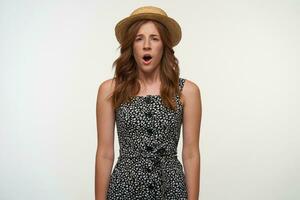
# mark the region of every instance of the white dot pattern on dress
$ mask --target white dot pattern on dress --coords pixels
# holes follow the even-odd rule
[[[185,176],[182,165],[177,156],[177,150],[180,134],[183,117],[183,106],[178,95],[176,97],[176,111],[172,110],[162,104],[162,100],[160,95],[148,95],[144,96],[136,96],[129,102],[121,104],[116,110],[116,121],[118,138],[120,147],[118,160],[111,174],[107,194],[107,200],[142,200],[146,199],[153,200],[176,200],[187,199],[187,192]],[[179,89],[182,90],[186,79],[179,78]]]

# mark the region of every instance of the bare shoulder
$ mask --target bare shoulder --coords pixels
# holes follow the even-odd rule
[[[185,107],[185,104],[190,103],[198,103],[196,102],[201,101],[201,97],[200,90],[199,86],[194,82],[188,79],[185,79],[185,82],[182,90],[183,98],[183,104]]]
[[[113,79],[107,79],[100,83],[98,90],[98,100],[102,99],[103,96],[103,99],[107,99],[110,95],[111,96],[114,90],[115,80]]]

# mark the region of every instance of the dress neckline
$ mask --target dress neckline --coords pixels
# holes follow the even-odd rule
[[[142,98],[142,99],[150,97],[159,98],[161,98],[161,95],[157,94],[156,95],[150,94],[146,95],[138,95],[131,97],[134,98]],[[179,77],[179,83],[180,85],[180,80],[185,80],[183,78]]]
[[[155,97],[161,97],[161,95],[156,94],[158,95],[154,95],[148,94],[150,95],[146,95],[142,96],[142,95],[133,96],[133,98],[142,98]]]

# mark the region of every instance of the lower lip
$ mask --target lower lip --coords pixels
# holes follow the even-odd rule
[[[143,64],[148,65],[151,63],[152,59],[151,59],[147,61],[143,60]]]

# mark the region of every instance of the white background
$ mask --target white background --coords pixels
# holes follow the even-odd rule
[[[201,177],[200,200],[293,200],[300,199],[299,150],[300,131],[298,122],[299,100],[299,68],[300,2],[296,0],[254,0],[160,1],[155,1],[45,0],[40,1],[28,0],[0,0],[0,79],[1,83],[0,116],[0,200],[81,200],[94,199],[94,169],[97,140],[95,107],[97,91],[101,82],[112,77],[114,72],[112,64],[119,54],[118,44],[114,34],[114,27],[117,22],[128,15],[137,7],[147,5],[159,6],[180,23],[182,29],[182,40],[175,48],[175,54],[179,61],[181,76],[196,83],[201,90],[203,111],[200,137],[201,163]],[[115,156],[119,155],[116,133]],[[181,154],[181,141],[177,151]]]

